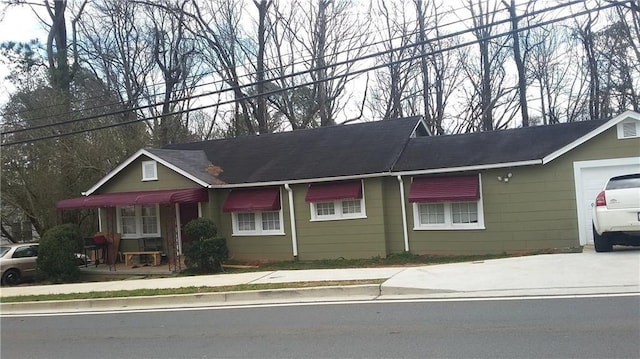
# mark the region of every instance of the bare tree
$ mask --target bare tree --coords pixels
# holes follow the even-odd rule
[[[310,71],[310,76],[313,83],[313,93],[317,103],[321,127],[335,124],[337,115],[344,107],[343,97],[347,96],[345,90],[349,81],[354,79],[349,77],[351,70],[356,64],[355,60],[366,52],[365,45],[370,37],[367,17],[351,11],[356,9],[355,4],[350,0],[315,0],[308,2],[306,8],[301,1],[294,1],[291,6],[299,8],[299,17],[293,18],[287,31],[291,32],[296,41],[295,47],[301,50],[300,57],[304,67]],[[294,32],[299,29],[307,30],[300,32]]]
[[[515,0],[511,0],[508,3],[506,0],[502,0],[503,5],[508,9],[511,25],[511,36],[512,40],[513,56],[516,66],[518,74],[518,91],[520,106],[522,126],[527,128],[529,125],[529,120],[527,96],[527,76],[524,61],[525,63],[525,57],[521,52],[520,44],[521,45],[519,25],[518,26],[519,20],[516,10],[516,5]],[[533,3],[528,2],[528,6]]]
[[[478,47],[479,68],[469,63],[465,64],[465,70],[475,88],[473,98],[479,99],[479,107],[468,107],[467,114],[468,120],[473,122],[476,117],[480,117],[479,130],[488,131],[506,126],[513,119],[513,104],[507,96],[514,92],[506,84],[506,73],[504,67],[506,55],[505,38],[491,39],[492,35],[502,30],[495,25],[499,7],[497,1],[467,0],[466,7],[470,13],[473,27],[472,32],[477,41]],[[502,111],[496,118],[493,110],[502,106]]]
[[[153,57],[160,74],[160,90],[157,94],[154,86],[146,86],[146,89],[154,89],[145,93],[149,103],[158,102],[156,98],[161,97],[161,111],[155,117],[153,134],[157,144],[162,145],[189,140],[191,136],[186,116],[174,115],[174,113],[183,110],[188,99],[194,92],[195,86],[204,74],[192,70],[196,68],[195,62],[199,59],[199,51],[194,39],[188,36],[185,26],[187,20],[184,10],[187,0],[179,0],[175,2],[165,2],[165,8],[151,6],[146,9],[150,20],[153,44]],[[151,107],[152,111],[156,107]]]
[[[283,117],[288,123],[289,127],[295,130],[303,128],[314,127],[319,121],[319,107],[312,86],[302,86],[303,83],[311,81],[308,75],[290,76],[302,67],[299,54],[302,50],[299,44],[297,34],[303,32],[302,23],[295,20],[302,9],[296,6],[285,6],[276,1],[273,7],[274,13],[274,21],[272,22],[271,45],[267,50],[269,54],[269,75],[274,80],[268,83],[269,90],[276,92],[267,98],[275,110],[274,117]],[[277,91],[283,89],[290,89],[286,91]]]
[[[380,41],[383,55],[378,57],[378,63],[385,66],[381,69],[375,72],[376,83],[371,90],[371,95],[368,100],[370,110],[379,117],[386,119],[392,119],[406,116],[407,102],[407,87],[412,80],[420,74],[419,70],[415,65],[416,60],[410,60],[417,52],[413,38],[417,31],[410,9],[404,0],[394,1],[377,1],[377,11],[380,21],[376,21],[376,30],[384,36]]]
[[[256,61],[256,91],[259,97],[257,99],[257,106],[256,119],[258,123],[258,128],[260,133],[264,133],[271,132],[267,124],[267,101],[264,95],[266,87],[265,80],[265,52],[267,31],[266,27],[268,21],[267,17],[269,8],[272,4],[272,0],[262,0],[258,1],[254,0],[254,3],[258,9],[258,44],[258,51]]]

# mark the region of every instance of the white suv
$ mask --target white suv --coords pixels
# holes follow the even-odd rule
[[[607,183],[603,191],[598,194],[593,209],[593,232],[595,251],[600,252],[608,252],[612,250],[612,246],[617,244],[626,245],[640,246],[640,173],[612,177]]]

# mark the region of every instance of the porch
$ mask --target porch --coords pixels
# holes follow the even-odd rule
[[[171,277],[179,275],[182,270],[186,268],[182,257],[178,266],[174,266],[173,264],[166,261],[161,261],[159,265],[155,266],[147,260],[143,259],[134,259],[133,263],[128,265],[118,259],[115,264],[99,263],[97,266],[93,263],[89,263],[85,266],[80,266],[82,280],[87,282],[134,279]]]

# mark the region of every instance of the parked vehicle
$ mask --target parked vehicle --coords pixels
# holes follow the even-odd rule
[[[15,285],[20,283],[21,281],[33,278],[35,275],[37,265],[38,247],[38,243],[24,243],[22,244],[1,245],[0,250],[0,269],[2,273],[1,280],[2,285]]]
[[[600,252],[607,252],[612,251],[614,245],[625,245],[640,246],[640,173],[613,177],[609,179],[603,190],[597,195],[593,209],[593,232],[595,251]]]

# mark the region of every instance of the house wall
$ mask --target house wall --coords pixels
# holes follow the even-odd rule
[[[157,165],[158,180],[154,181],[142,181],[142,161],[151,160],[145,156],[141,156],[126,167],[101,187],[99,193],[110,193],[159,190],[171,189],[194,188],[200,187],[199,185],[159,163]],[[175,215],[172,209],[169,205],[160,205],[160,211],[161,233],[164,252],[167,252],[167,241],[169,236],[173,235],[170,227],[175,225]],[[120,243],[119,251],[123,252],[130,251],[138,251],[140,245],[138,239],[123,238]],[[102,215],[101,219],[104,226],[107,222],[106,209],[101,210]],[[208,210],[209,204],[203,202],[203,217],[205,210]],[[115,214],[113,222],[110,226],[115,228]],[[116,211],[112,207],[109,211]]]
[[[298,239],[299,259],[306,260],[348,258],[367,258],[379,256],[386,256],[387,252],[385,238],[385,226],[383,204],[383,178],[371,178],[364,181],[364,194],[366,214],[367,218],[325,221],[311,221],[311,209],[309,203],[305,202],[308,185],[306,184],[292,186],[294,193]]]
[[[232,217],[232,213],[223,212],[222,209],[230,190],[215,190],[215,200],[211,209],[213,216],[220,219],[215,223],[218,225],[219,235],[226,238],[228,247],[230,252],[230,258],[235,260],[262,261],[266,261],[289,260],[293,259],[293,254],[289,214],[289,207],[286,190],[280,187],[283,222],[285,235],[251,236],[243,236],[233,235]]]
[[[401,253],[405,251],[405,247],[403,231],[402,210],[402,204],[400,194],[400,184],[396,177],[385,177],[383,181],[384,218],[385,226],[385,241],[387,249],[387,254],[394,253]],[[408,194],[407,180],[403,181],[405,188],[405,193]],[[408,210],[408,203],[405,208]],[[405,203],[407,196],[405,195]]]
[[[413,206],[408,203],[407,208],[411,252],[418,254],[428,254],[451,255],[531,251],[575,247],[579,247],[576,199],[573,172],[573,161],[613,158],[640,156],[640,139],[632,139],[618,140],[614,127],[549,163],[542,165],[498,169],[481,171],[485,230],[463,230],[435,231],[413,230]],[[504,177],[509,171],[513,175],[508,183],[497,181],[498,176]],[[405,177],[405,189],[407,196],[410,188],[410,177]]]
[[[199,185],[159,163],[157,165],[158,180],[154,181],[142,181],[142,161],[151,160],[145,156],[141,156],[117,174],[101,187],[99,193],[107,193],[124,192],[157,190],[172,189],[195,188],[201,187]]]

